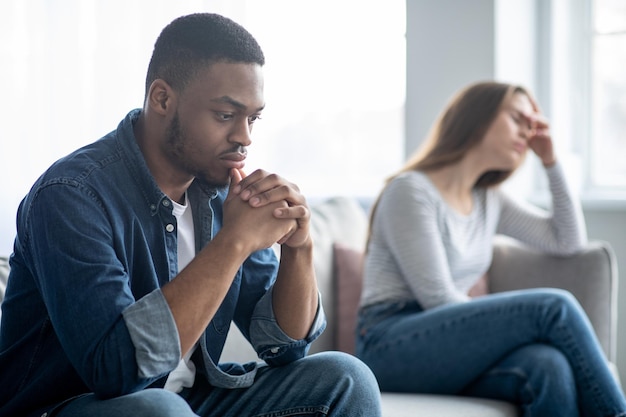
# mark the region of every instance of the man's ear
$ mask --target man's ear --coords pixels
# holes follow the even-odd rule
[[[174,108],[173,103],[175,100],[176,94],[170,85],[165,81],[161,79],[155,79],[150,86],[147,99],[148,103],[147,103],[151,110],[161,115],[165,116]]]

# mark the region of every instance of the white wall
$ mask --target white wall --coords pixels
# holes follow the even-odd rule
[[[436,1],[424,0],[407,0],[407,92],[405,108],[406,128],[406,140],[405,149],[408,155],[417,147],[427,133],[433,121],[454,92],[473,81],[493,78],[495,74],[495,54],[494,0],[440,0]]]

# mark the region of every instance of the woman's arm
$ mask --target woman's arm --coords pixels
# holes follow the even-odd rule
[[[579,201],[574,198],[567,185],[564,173],[558,162],[546,168],[552,200],[552,207],[550,211],[542,209],[525,202],[514,200],[501,191],[497,191],[502,204],[501,215],[497,232],[517,239],[535,248],[551,253],[565,255],[577,252],[587,243],[586,226]]]

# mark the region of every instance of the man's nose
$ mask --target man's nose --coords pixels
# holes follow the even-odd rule
[[[251,137],[251,127],[248,123],[247,119],[239,124],[238,123],[235,130],[231,136],[230,141],[238,144],[245,147],[249,146],[252,142]]]

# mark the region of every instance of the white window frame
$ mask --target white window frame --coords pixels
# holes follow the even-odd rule
[[[593,87],[592,83],[593,71],[593,0],[551,0],[538,2],[539,21],[543,28],[539,31],[538,42],[539,55],[538,64],[538,77],[540,84],[548,87],[542,102],[547,104],[546,114],[550,117],[553,137],[565,140],[557,149],[574,187],[579,193],[584,206],[588,208],[626,208],[626,187],[612,187],[595,184],[592,177],[593,156],[591,143],[594,139],[592,126],[593,120]]]

